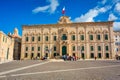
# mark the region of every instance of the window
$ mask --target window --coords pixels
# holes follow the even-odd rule
[[[56,51],[56,46],[54,46],[54,51]]]
[[[46,46],[45,49],[45,51],[48,51],[48,46]]]
[[[100,35],[97,35],[97,40],[100,40]]]
[[[80,47],[82,48],[82,51],[84,51],[84,46]]]
[[[93,58],[94,58],[94,53],[91,53],[90,57]]]
[[[56,41],[56,36],[54,36],[54,41]]]
[[[63,34],[62,36],[62,40],[67,40],[67,38],[66,34]]]
[[[40,57],[40,53],[39,54],[38,52],[37,57]]]
[[[40,41],[40,35],[38,38],[38,41]]]
[[[6,39],[6,44],[7,42],[7,37]]]
[[[109,35],[105,34],[105,40],[108,40],[108,36]]]
[[[109,50],[108,46],[105,46],[107,52]]]
[[[28,47],[26,47],[26,51],[28,51]]]
[[[101,51],[101,46],[98,46],[98,51]]]
[[[34,41],[34,37],[32,37],[32,41]]]
[[[73,51],[75,51],[75,46],[73,46]]]
[[[57,56],[56,52],[55,54],[54,52],[54,57]]]
[[[26,43],[29,39],[28,36],[27,38],[26,36]]]
[[[84,60],[85,56],[83,52],[82,55],[81,55]]]
[[[116,49],[117,53],[119,50],[117,47]]]
[[[71,36],[72,40],[75,40],[75,35],[73,35]]]
[[[98,58],[101,58],[101,53],[98,53]]]
[[[25,58],[27,58],[28,54],[26,52],[25,54]]]
[[[93,51],[94,49],[92,45],[90,50]]]
[[[34,47],[32,47],[32,51],[34,51]]]
[[[106,58],[109,58],[109,53],[106,53]]]
[[[40,47],[38,47],[38,51],[40,51]]]
[[[80,39],[81,37],[81,40],[84,40],[84,35],[81,35]]]
[[[93,40],[93,35],[88,36],[90,37],[90,40]]]
[[[45,41],[48,41],[48,36],[46,36],[45,39]]]

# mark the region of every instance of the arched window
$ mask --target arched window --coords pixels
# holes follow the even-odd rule
[[[28,42],[29,38],[27,36],[25,41]]]
[[[62,36],[62,40],[67,40],[67,38],[66,34],[63,34]]]
[[[107,46],[105,46],[105,50],[108,51],[109,49],[109,47]]]
[[[74,42],[75,39],[75,35],[72,35],[71,38]]]
[[[34,41],[34,37],[32,37],[32,41]]]
[[[32,47],[32,51],[34,51],[34,47]]]
[[[48,41],[48,36],[45,36],[45,41]]]
[[[84,35],[80,35],[80,40],[84,40]]]
[[[56,41],[57,39],[56,35],[55,37],[54,35],[53,40]]]
[[[101,46],[98,46],[98,51],[101,51]]]
[[[84,46],[81,46],[81,51],[84,51]]]
[[[40,35],[38,38],[38,41],[40,41]]]
[[[93,35],[89,35],[90,40],[93,40]]]
[[[38,51],[40,51],[40,47],[38,47]]]
[[[75,51],[75,47],[74,45],[72,50]]]
[[[105,34],[104,36],[105,40],[108,40],[108,34]]]
[[[101,38],[99,33],[97,36],[97,40],[100,40]]]
[[[93,51],[94,51],[94,47],[92,46],[90,46],[90,50]]]
[[[26,51],[28,51],[28,47],[26,47]]]

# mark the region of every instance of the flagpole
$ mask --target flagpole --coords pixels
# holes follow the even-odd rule
[[[65,15],[65,5],[62,10],[62,13],[64,17]]]

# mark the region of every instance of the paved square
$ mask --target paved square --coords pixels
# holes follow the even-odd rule
[[[64,61],[58,62],[48,61],[44,61],[34,60],[36,61],[31,60],[27,60],[25,61],[15,61],[3,64],[0,64],[0,80],[120,80],[120,61],[112,60],[92,60],[70,61]]]

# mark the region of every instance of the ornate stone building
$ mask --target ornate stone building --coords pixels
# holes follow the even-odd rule
[[[1,31],[0,32],[0,62],[8,61],[9,60],[13,60],[13,53],[14,43],[14,39],[10,37]]]
[[[54,58],[56,56],[62,56],[67,54],[72,56],[76,56],[79,58],[91,59],[95,57],[96,57],[100,59],[111,59],[115,57],[114,51],[114,47],[113,30],[113,22],[110,21],[106,22],[84,22],[74,23],[69,20],[69,17],[65,16],[61,16],[57,24],[53,24],[37,25],[24,25],[22,28],[23,32],[22,33],[22,44],[21,55],[21,59],[32,59],[37,57],[42,58],[40,57],[46,56],[50,58]]]

